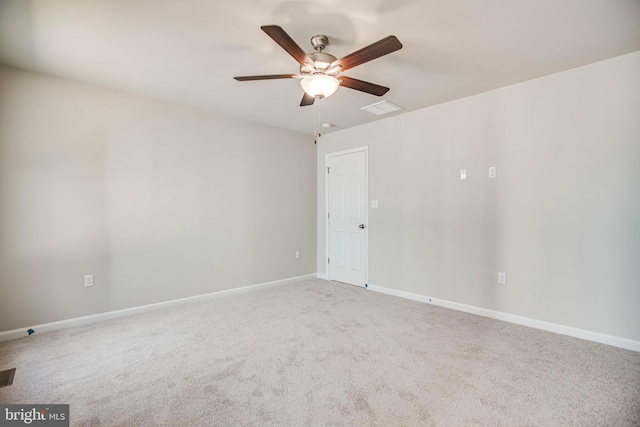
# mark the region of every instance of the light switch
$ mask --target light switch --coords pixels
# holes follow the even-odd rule
[[[460,179],[463,180],[467,179],[466,169],[461,169],[460,172]]]
[[[379,204],[378,206],[378,200],[371,200],[371,208],[373,209],[378,208]]]
[[[488,171],[489,173],[489,178],[495,178],[497,175],[496,171],[496,167],[489,167]]]

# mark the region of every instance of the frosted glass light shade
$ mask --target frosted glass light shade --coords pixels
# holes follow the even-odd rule
[[[304,91],[309,95],[315,98],[319,99],[330,96],[336,92],[340,84],[339,80],[332,76],[321,74],[315,74],[306,77],[301,80],[301,85]]]

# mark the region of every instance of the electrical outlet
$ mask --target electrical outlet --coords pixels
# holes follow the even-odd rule
[[[84,286],[86,287],[90,287],[94,286],[94,276],[92,275],[85,275],[84,278]]]
[[[489,167],[488,172],[489,178],[495,178],[497,176],[496,167]]]
[[[371,200],[370,204],[371,206],[371,208],[375,209],[379,207],[379,205],[378,200]]]
[[[506,273],[502,272],[498,272],[498,283],[501,284],[506,284]]]
[[[301,254],[300,251],[296,251],[295,256],[296,259],[300,259],[301,258]]]
[[[461,169],[460,172],[460,179],[462,180],[466,180],[467,178],[467,174],[466,169]]]

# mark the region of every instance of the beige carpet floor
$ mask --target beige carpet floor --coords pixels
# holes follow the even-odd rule
[[[271,426],[449,426],[465,425],[514,426],[534,425],[547,426],[617,426],[640,425],[640,353],[634,352],[371,292],[361,288],[319,280],[308,281],[238,293],[81,327],[35,335],[0,344],[0,370],[17,367],[13,385],[0,389],[1,403],[69,403],[72,425]]]

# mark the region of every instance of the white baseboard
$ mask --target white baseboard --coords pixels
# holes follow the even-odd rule
[[[430,297],[412,293],[369,284],[368,289],[377,292],[417,301],[482,316],[530,327],[596,342],[634,351],[640,352],[640,342],[620,337],[613,336],[572,327],[497,311],[440,299]]]
[[[327,280],[328,280],[328,276],[326,274],[322,273],[317,273],[316,277],[320,279]]]
[[[68,328],[88,325],[98,322],[144,312],[155,310],[162,308],[186,303],[218,297],[219,296],[248,291],[256,288],[276,286],[317,277],[316,273],[310,274],[236,288],[194,296],[134,307],[102,313],[74,318],[27,327],[1,332],[0,333],[0,342],[28,336],[27,329],[32,329],[39,333]]]
[[[375,285],[369,283],[367,289],[377,292],[385,294],[390,295],[421,302],[429,302],[429,298],[418,294],[393,289]]]

